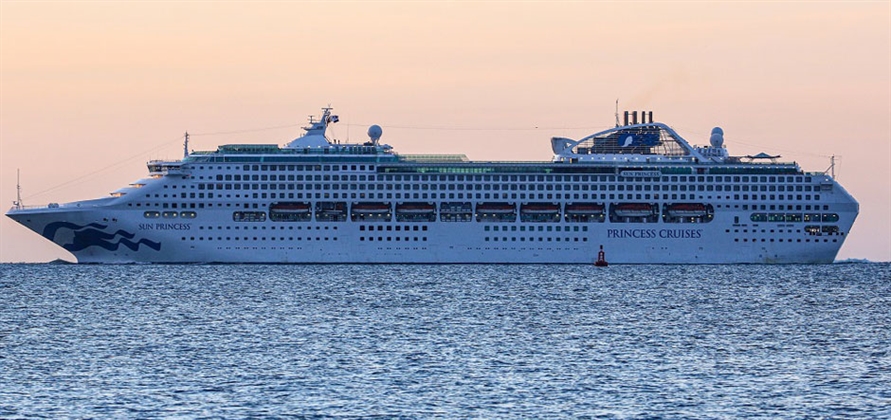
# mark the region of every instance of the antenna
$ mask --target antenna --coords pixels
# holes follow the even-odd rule
[[[835,164],[836,156],[831,154],[830,159],[830,164],[829,168],[823,173],[828,172],[829,172],[831,177],[836,180],[835,169]]]
[[[22,209],[23,205],[21,196],[20,175],[20,170],[21,169],[17,168],[17,199],[14,203],[15,208],[18,209]]]
[[[615,126],[618,127],[619,127],[619,121],[618,104],[619,100],[617,97],[616,101],[615,110]]]
[[[183,157],[184,159],[188,157],[189,151],[188,153],[189,134],[186,130],[184,137],[184,153]]]

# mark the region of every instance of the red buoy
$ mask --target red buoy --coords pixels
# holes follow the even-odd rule
[[[605,253],[601,244],[600,246],[600,250],[598,253],[597,259],[594,265],[598,267],[606,267],[609,265],[608,264],[605,259]]]

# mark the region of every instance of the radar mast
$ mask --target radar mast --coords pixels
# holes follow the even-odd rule
[[[189,151],[188,153],[189,135],[187,131],[186,130],[184,137],[184,142],[183,147],[184,145],[184,153],[183,157],[184,159],[188,157]]]

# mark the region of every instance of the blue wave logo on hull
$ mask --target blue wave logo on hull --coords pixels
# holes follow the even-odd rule
[[[161,243],[152,241],[144,238],[135,242],[131,240],[137,235],[123,230],[118,230],[113,234],[102,231],[109,226],[97,223],[93,223],[83,226],[68,222],[54,222],[47,225],[44,230],[42,235],[53,242],[57,232],[61,229],[68,229],[74,232],[74,236],[72,242],[67,244],[59,244],[65,249],[71,252],[77,252],[92,246],[97,246],[110,251],[116,251],[122,245],[133,251],[137,251],[142,244],[156,251],[160,251]],[[116,242],[113,241],[120,236]]]

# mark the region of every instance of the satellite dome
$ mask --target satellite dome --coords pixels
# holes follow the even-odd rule
[[[369,137],[370,137],[372,141],[377,142],[380,138],[382,134],[382,128],[378,125],[373,125],[371,126],[370,126],[367,133]]]
[[[723,137],[724,131],[719,127],[714,127],[711,132],[710,143],[712,147],[719,148],[723,146],[723,141],[724,141]]]

